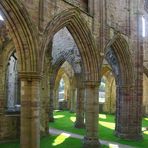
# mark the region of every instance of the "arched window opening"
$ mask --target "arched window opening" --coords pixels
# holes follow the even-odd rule
[[[105,85],[106,81],[105,83],[105,79],[106,78],[102,77],[99,89],[99,103],[104,103],[105,101]]]
[[[20,94],[19,87],[18,73],[17,66],[17,57],[15,51],[9,58],[7,69],[6,82],[6,89],[7,105],[7,112],[16,112],[20,111],[20,97],[19,92]]]
[[[99,100],[98,98],[99,104],[99,112],[102,113],[107,113],[114,114],[116,110],[116,86],[115,77],[110,67],[104,65],[104,66],[102,70],[102,75],[103,73],[99,89]]]
[[[60,81],[59,86],[59,99],[60,101],[64,100],[64,91],[65,83],[63,79],[63,77]]]
[[[146,35],[146,31],[145,33],[146,29],[145,20],[144,16],[142,16],[142,36],[145,37]]]

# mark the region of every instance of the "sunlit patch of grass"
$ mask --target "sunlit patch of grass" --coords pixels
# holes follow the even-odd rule
[[[52,146],[56,146],[64,142],[69,136],[70,135],[64,135],[63,133],[59,135],[58,135],[52,144]]]
[[[109,148],[119,148],[119,146],[115,144],[109,144]]]
[[[76,121],[76,117],[70,117],[70,119],[73,123],[74,122]]]
[[[148,131],[144,131],[143,133],[147,135],[148,135]]]
[[[144,131],[143,134],[144,139],[140,141],[132,141],[124,140],[119,138],[114,135],[115,121],[115,116],[113,115],[104,114],[100,114],[99,117],[99,122],[98,120],[99,126],[99,135],[100,139],[105,140],[107,140],[120,143],[123,144],[134,146],[138,147],[147,148],[148,142],[148,131]],[[75,114],[67,111],[59,111],[61,112],[56,112],[53,114],[58,115],[64,115],[64,117],[62,118],[56,119],[54,123],[50,123],[49,126],[62,130],[64,129],[64,130],[69,132],[78,134],[83,135],[85,135],[85,129],[78,129],[74,128]],[[148,118],[144,118],[143,121],[142,126],[144,127],[148,127]]]
[[[106,115],[102,114],[99,114],[99,118],[106,119]]]
[[[63,118],[59,118],[55,119],[55,122],[51,123],[49,123],[49,126],[53,128],[56,128],[62,130],[68,131],[74,133],[81,134],[79,135],[84,135],[85,131],[84,129],[78,129],[74,127],[74,120],[76,117],[75,118],[75,113],[71,113],[67,111],[61,111],[57,112],[54,112],[55,117],[57,115],[64,115],[64,116]]]
[[[48,148],[52,147],[61,148],[70,148],[68,147],[73,148],[81,148],[83,144],[81,140],[82,139],[78,139],[69,137],[69,135],[67,135],[64,133],[61,134],[56,136],[50,136],[44,137],[41,139],[41,143],[40,148]]]
[[[114,130],[115,128],[115,123],[106,122],[102,121],[99,121],[99,124],[107,128]]]
[[[63,118],[65,116],[63,115],[55,115],[54,117],[55,119],[59,118]]]
[[[53,147],[60,148],[81,148],[83,144],[81,140],[81,139],[72,138],[67,135],[63,134],[60,135],[55,136],[51,136],[43,137],[41,139],[40,148],[49,148]],[[1,143],[0,144],[0,148],[20,148],[20,145],[18,140],[17,142]]]

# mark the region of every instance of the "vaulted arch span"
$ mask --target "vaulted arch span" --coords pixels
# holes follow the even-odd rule
[[[84,66],[85,76],[85,80],[88,81],[98,81],[98,60],[95,43],[90,30],[87,25],[87,24],[83,18],[82,17],[79,11],[76,10],[78,9],[69,9],[62,12],[50,21],[46,28],[44,32],[44,35],[45,37],[43,41],[42,48],[44,51],[40,51],[43,52],[42,59],[42,61],[44,61],[45,53],[46,50],[48,50],[48,46],[54,35],[57,32],[64,27],[68,27],[67,28],[73,37],[79,49],[82,60],[82,62]]]
[[[112,68],[116,78],[116,81],[119,81],[120,84],[125,85],[132,85],[134,81],[133,69],[133,65],[131,55],[128,44],[127,43],[123,36],[121,34],[117,34],[108,44],[106,48],[106,52],[105,57]],[[118,69],[117,71],[115,68],[116,66]],[[130,76],[130,80],[129,78]]]
[[[28,71],[37,72],[38,70],[38,55],[37,36],[35,33],[34,28],[27,12],[25,8],[20,0],[4,0],[0,1],[0,9],[5,20],[9,28],[10,34],[14,42],[15,46],[19,61],[19,71]]]
[[[65,62],[69,62],[67,63],[72,66],[72,64],[68,61],[67,60],[66,58],[65,60],[64,56],[62,59],[62,57],[60,58],[59,58],[53,66],[50,79],[50,84],[51,82],[54,86],[56,79],[57,75],[61,67],[64,63]],[[71,68],[74,70],[74,67]],[[74,72],[75,74],[75,71]]]
[[[135,104],[137,104],[137,100],[135,98],[135,87],[134,78],[135,80],[134,74],[133,63],[131,54],[128,45],[126,41],[121,34],[117,34],[113,39],[108,45],[106,49],[106,53],[105,57],[108,62],[112,68],[112,70],[115,76],[116,84],[116,119],[115,134],[119,137],[121,137],[127,139],[140,139],[141,137],[140,129],[137,130],[135,123],[136,122],[138,123],[135,118],[136,115],[139,109],[135,107]],[[135,108],[137,109],[135,112]]]

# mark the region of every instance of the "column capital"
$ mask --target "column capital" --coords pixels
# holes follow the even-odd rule
[[[30,81],[35,80],[41,80],[42,77],[39,73],[35,72],[19,72],[19,77],[22,81],[23,79],[26,80]]]

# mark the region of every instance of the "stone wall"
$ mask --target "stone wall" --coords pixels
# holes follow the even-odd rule
[[[53,59],[52,60],[52,64],[54,65],[56,64],[57,66],[60,62],[64,61],[63,62],[67,61],[73,68],[75,72],[75,73],[79,73],[81,72],[81,68],[80,63],[81,65],[81,59],[78,48],[73,38],[67,29],[68,28],[64,28],[62,29],[54,35],[52,49],[52,55]]]
[[[6,40],[2,40],[4,41],[4,44],[2,44],[2,48],[3,47],[0,53],[0,72],[0,80],[1,84],[0,87],[0,141],[5,141],[18,139],[20,135],[20,116],[17,112],[17,115],[16,112],[7,112],[7,101],[8,103],[7,96],[8,96],[7,93],[8,93],[7,88],[7,81],[6,76],[7,78],[7,72],[9,57],[14,51],[14,45],[12,41],[7,39],[7,43],[6,45]],[[12,89],[11,90],[12,92]]]
[[[27,70],[36,70],[34,64],[31,68],[25,63],[30,58],[31,64],[34,63],[36,48],[42,53],[41,41],[45,38],[43,33],[47,25],[55,16],[59,15],[59,18],[65,19],[65,17],[60,17],[64,10],[71,8],[78,10],[78,14],[82,15],[85,21],[82,28],[87,24],[91,31],[86,34],[84,30],[79,30],[80,26],[71,26],[75,29],[71,31],[79,31],[80,39],[77,36],[77,43],[79,41],[79,47],[81,43],[85,48],[81,51],[80,55],[86,55],[93,59],[87,59],[84,61],[88,64],[84,65],[92,72],[94,72],[92,77],[88,70],[87,74],[91,81],[94,77],[93,86],[96,80],[98,80],[97,74],[101,71],[100,68],[102,63],[100,59],[103,59],[105,54],[105,49],[112,46],[114,50],[119,50],[119,52],[115,52],[117,57],[120,57],[119,62],[123,73],[128,74],[120,77],[124,81],[117,87],[118,91],[120,89],[118,98],[117,114],[118,122],[116,126],[117,136],[132,139],[140,139],[141,133],[140,125],[141,121],[141,104],[143,88],[142,86],[143,78],[143,40],[141,32],[142,32],[142,23],[141,19],[143,14],[144,14],[143,9],[144,0],[114,0],[110,1],[94,0],[81,0],[77,1],[61,0],[21,0],[24,6],[21,5],[20,10],[23,6],[28,10],[27,15],[25,13],[17,15],[18,19],[12,22],[9,16],[13,17],[13,11],[9,10],[8,17],[13,29],[11,28],[11,32],[16,31],[17,33],[12,36],[17,44],[18,43],[17,38],[20,42],[16,46],[18,50],[22,48],[21,52],[26,55],[23,55],[26,59],[19,66],[22,64]],[[27,121],[26,124],[31,125],[32,121],[36,125],[36,129],[30,131],[31,127],[23,127],[23,136],[39,146],[37,142],[39,137],[35,137],[38,127],[37,123],[38,119],[38,96],[39,92],[34,91],[34,89],[38,89],[38,81],[36,84],[36,77],[32,76],[32,72],[28,73],[22,82],[25,83],[25,88],[22,88],[26,96],[22,96],[25,102],[27,94],[31,100],[33,97],[34,102],[30,108],[34,107],[31,118],[36,112],[37,118],[33,120],[28,120],[22,117],[22,121]],[[0,89],[0,102],[1,120],[0,119],[1,140],[5,137],[9,138],[16,135],[18,130],[16,129],[17,121],[16,116],[15,118],[7,117],[4,112],[6,98],[5,91],[5,75],[7,64],[5,59],[0,59],[0,81],[3,85]],[[48,96],[48,75],[45,71],[45,78],[40,81],[42,81],[41,92],[41,121],[41,127],[43,134],[48,129],[47,122],[48,106],[47,102]],[[88,130],[93,129],[97,131],[88,131],[94,135],[98,135],[97,130],[97,116],[87,111],[86,109],[88,125]],[[87,92],[88,90],[86,97],[88,97],[87,104],[88,109],[93,110],[95,101],[89,98],[92,94],[97,92],[95,87],[90,89],[88,84]],[[90,45],[95,43],[89,41],[88,35],[90,37],[92,32],[96,42],[95,47]],[[27,26],[31,26],[33,32],[36,32],[37,39],[32,39],[30,28]],[[94,3],[91,6],[92,13],[91,14],[87,11],[88,3]],[[23,115],[29,117],[28,113],[26,110],[27,108],[24,103],[24,110]],[[96,50],[95,55],[92,51],[89,56],[87,51],[92,50],[92,46]],[[99,140],[95,137],[90,137],[86,137],[92,141],[93,138],[97,141]],[[98,61],[92,58],[91,54],[96,56],[99,60]],[[127,65],[128,70],[125,71],[124,65]],[[29,86],[32,90],[28,93],[28,88]],[[7,57],[10,53],[6,49]],[[94,125],[90,119],[96,121]],[[24,15],[26,20],[22,18],[19,17]],[[81,21],[79,18],[72,21]],[[64,21],[59,23],[64,23],[69,20],[62,20]],[[27,25],[22,23],[28,20]],[[30,137],[25,137],[25,134],[29,136],[30,132],[31,133]],[[58,31],[63,28],[59,28],[55,31]],[[9,124],[4,125],[5,121]],[[74,16],[77,18],[80,16],[76,15]],[[0,41],[0,46],[2,41],[3,37]],[[21,22],[21,26],[17,25]],[[53,34],[57,32],[49,32]],[[0,57],[4,57],[0,53]],[[131,60],[127,58],[127,56],[131,58]],[[92,105],[88,105],[91,101]],[[35,138],[35,142],[31,139]],[[30,54],[34,55],[31,58]],[[144,59],[147,60],[147,55]],[[29,84],[28,81],[28,74],[29,76]],[[30,25],[32,21],[33,25]],[[29,50],[30,48],[35,50]],[[46,86],[47,90],[44,90]],[[16,8],[16,13],[18,9]]]
[[[1,118],[0,123],[0,141],[2,141],[15,140],[19,138],[20,134],[20,116],[14,115],[10,115],[2,114],[4,115],[0,114],[0,120]]]

